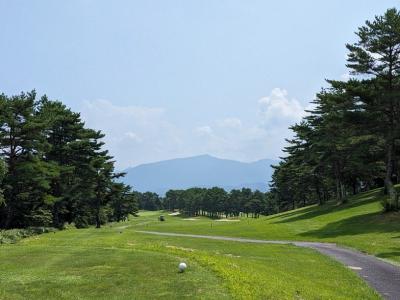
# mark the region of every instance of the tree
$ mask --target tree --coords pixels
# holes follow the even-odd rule
[[[3,160],[1,158],[0,161],[0,186],[5,176],[6,172],[6,166]],[[3,191],[0,187],[0,207],[3,205],[4,205],[5,201],[3,193]]]
[[[127,219],[129,215],[136,215],[138,211],[138,201],[137,194],[131,192],[131,187],[122,183],[112,183],[110,192],[109,197],[110,197],[109,202],[112,209],[112,220],[119,222]]]
[[[354,75],[369,76],[368,87],[372,88],[374,96],[370,101],[364,98],[359,99],[366,102],[366,111],[373,113],[377,118],[374,124],[378,129],[379,133],[385,142],[386,165],[385,184],[386,189],[389,195],[389,199],[385,204],[385,210],[394,210],[399,208],[398,196],[394,187],[394,183],[396,176],[396,143],[399,137],[400,105],[399,97],[400,85],[400,14],[397,9],[393,8],[386,11],[383,16],[376,16],[373,21],[367,21],[365,25],[359,28],[357,34],[358,40],[356,43],[347,45],[349,52],[347,66],[351,69]]]
[[[249,206],[247,205],[246,204],[250,202],[252,198],[252,193],[251,189],[247,188],[242,188],[241,193],[241,206],[240,204],[243,213],[245,213],[248,218],[248,213],[250,213]]]
[[[247,204],[254,218],[258,218],[260,214],[264,211],[265,207],[265,198],[263,193],[257,190],[253,193],[253,196],[249,203]]]
[[[153,211],[160,210],[162,207],[161,201],[159,196],[155,193],[151,192],[147,192],[140,194],[139,199],[140,197],[140,203],[139,207],[140,209]]]
[[[103,148],[103,134],[99,131],[86,128],[78,113],[73,112],[60,102],[49,100],[45,95],[37,102],[35,91],[14,96],[0,94],[0,228],[36,226],[53,226],[62,228],[66,222],[74,222],[77,227],[85,227],[95,223],[98,228],[102,224],[115,218],[120,220],[130,213],[135,213],[137,209],[136,200],[129,187],[116,183],[116,179],[124,174],[114,172],[114,161]]]
[[[171,211],[175,211],[174,210],[179,207],[177,206],[178,202],[179,192],[175,190],[169,190],[166,192],[165,199],[165,208]]]
[[[84,154],[89,154],[80,146],[89,146],[88,138],[91,139],[91,131],[84,128],[84,124],[81,120],[79,114],[73,112],[60,102],[56,101],[50,101],[45,95],[40,101],[38,116],[45,125],[43,134],[48,146],[45,151],[44,160],[50,162],[57,164],[59,171],[59,176],[53,178],[51,185],[51,192],[54,198],[53,212],[53,225],[57,227],[62,228],[65,222],[73,222],[71,207],[75,197],[80,194],[77,188],[80,184],[79,168],[88,167],[87,158]]]
[[[1,154],[8,166],[8,171],[4,179],[3,184],[5,203],[1,227],[7,228],[34,225],[46,225],[51,224],[51,214],[50,210],[54,200],[49,192],[51,179],[58,174],[57,166],[52,163],[43,161],[42,159],[44,151],[47,145],[43,139],[42,131],[44,124],[37,117],[37,110],[36,93],[33,91],[26,94],[24,93],[10,98],[4,95],[0,96],[1,115],[0,134],[0,146]]]
[[[225,207],[225,212],[226,214],[230,214],[234,216],[239,216],[240,212],[242,211],[241,202],[241,191],[236,189],[232,189],[234,190],[231,190],[227,198],[226,204]]]
[[[399,166],[400,110],[400,73],[400,13],[395,9],[389,9],[383,16],[379,16],[358,29],[358,42],[347,46],[349,52],[347,65],[358,78],[353,78],[346,82],[328,80],[329,87],[317,94],[314,102],[315,108],[299,123],[291,127],[295,136],[287,141],[289,145],[283,149],[287,154],[276,168],[272,177],[270,202],[273,198],[280,211],[318,202],[322,204],[332,196],[336,197],[338,204],[345,203],[349,193],[355,194],[362,190],[373,187],[380,178],[384,178],[386,190],[389,195],[384,204],[385,210],[399,210],[399,200],[394,185],[397,181]]]

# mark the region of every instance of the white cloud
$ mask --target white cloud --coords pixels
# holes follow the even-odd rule
[[[200,136],[208,136],[212,135],[212,128],[209,126],[200,126],[196,128],[195,127],[195,132]]]
[[[208,153],[220,157],[245,161],[252,161],[268,157],[277,157],[280,150],[276,143],[276,139],[271,137],[274,135],[273,131],[270,132],[266,129],[256,124],[249,124],[240,122],[240,127],[233,128],[225,125],[227,124],[222,120],[217,120],[211,124],[199,127],[195,129],[195,133],[197,133],[197,139],[194,141],[199,153]]]
[[[349,73],[346,73],[342,74],[340,78],[342,81],[346,81],[346,83],[349,79],[350,81],[351,75]]]
[[[157,108],[134,106],[118,106],[107,100],[96,100],[94,101],[86,101],[81,110],[81,114],[88,127],[101,130],[106,134],[105,139],[106,147],[115,158],[117,168],[122,169],[145,162],[165,159],[177,156],[183,144],[180,130],[166,119],[164,108]]]
[[[237,118],[227,118],[214,121],[213,123],[197,127],[195,131],[199,137],[198,146],[202,153],[208,153],[222,157],[247,161],[252,161],[268,157],[272,158],[276,158],[282,155],[282,149],[285,145],[285,139],[292,136],[289,126],[301,120],[306,114],[305,109],[312,109],[312,105],[304,106],[297,100],[289,98],[286,90],[278,88],[274,88],[269,95],[258,100],[258,115],[254,117],[253,121],[246,123]]]
[[[125,132],[125,136],[126,136],[132,140],[133,140],[138,143],[144,142],[143,141],[143,139],[136,134],[137,133],[131,132]]]
[[[237,129],[242,127],[242,122],[240,119],[236,118],[227,118],[217,121],[219,126],[227,128]]]
[[[267,124],[275,123],[284,124],[291,122],[297,122],[305,115],[304,108],[298,100],[294,99],[289,99],[287,91],[283,89],[278,88],[274,88],[271,92],[269,96],[263,97],[258,101],[259,105],[259,110],[260,114],[263,118],[263,122]]]
[[[206,153],[220,157],[245,161],[252,161],[264,158],[276,158],[282,154],[281,150],[285,144],[285,139],[292,135],[288,127],[297,122],[305,115],[304,109],[312,107],[304,107],[298,100],[289,98],[287,90],[274,88],[269,95],[254,102],[254,106],[258,108],[258,113],[250,120],[246,121],[237,117],[222,118],[196,126],[179,127],[172,122],[163,108],[153,107],[127,106],[118,106],[107,100],[86,101],[81,110],[82,117],[90,128],[102,130],[106,135],[105,139],[106,147],[115,158],[117,168],[122,169],[142,163]]]

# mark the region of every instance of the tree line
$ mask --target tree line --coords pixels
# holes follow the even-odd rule
[[[285,156],[275,168],[271,185],[271,197],[275,198],[281,211],[315,203],[323,203],[329,199],[336,199],[338,203],[345,203],[349,195],[375,187],[384,186],[384,190],[387,195],[383,204],[385,211],[400,210],[399,197],[394,185],[398,182],[399,171],[400,137],[400,12],[394,8],[388,10],[381,16],[376,16],[372,21],[368,21],[356,31],[357,42],[346,45],[348,51],[347,66],[353,76],[347,81],[327,80],[328,87],[321,90],[313,101],[314,107],[302,121],[290,127],[295,136],[288,140],[288,146],[284,148]]]
[[[279,210],[268,193],[263,193],[257,190],[253,191],[247,187],[240,190],[235,189],[228,192],[222,188],[217,187],[205,188],[194,187],[184,190],[168,190],[163,198],[154,193],[147,192],[145,193],[138,193],[139,205],[140,209],[153,210],[157,210],[164,209],[170,211],[179,211],[188,216],[207,216],[212,218],[227,217],[236,217],[242,214],[256,218],[263,214],[271,214],[275,213]]]
[[[38,100],[34,90],[33,91],[14,96],[0,95],[0,228],[10,228],[34,226],[49,226],[61,228],[67,223],[74,223],[78,227],[86,227],[93,224],[97,226],[109,221],[119,221],[136,212],[138,208],[137,198],[128,186],[116,180],[125,174],[115,172],[113,159],[103,147],[102,139],[104,135],[99,131],[87,128],[78,113],[73,112],[59,101],[51,101],[45,95]]]

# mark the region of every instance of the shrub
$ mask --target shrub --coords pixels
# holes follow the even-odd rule
[[[15,243],[24,238],[44,233],[53,232],[57,231],[56,230],[55,228],[47,227],[28,227],[30,228],[22,229],[21,229],[0,230],[0,244],[10,244]]]

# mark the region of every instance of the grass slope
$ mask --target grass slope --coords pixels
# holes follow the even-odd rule
[[[373,190],[350,198],[347,204],[340,206],[330,203],[320,206],[312,206],[271,216],[254,219],[243,218],[238,222],[228,222],[212,221],[206,218],[200,218],[196,221],[186,221],[178,217],[167,217],[167,221],[162,223],[156,221],[136,226],[142,230],[150,230],[172,232],[248,237],[265,239],[333,242],[358,249],[365,252],[400,264],[400,213],[393,213],[383,214],[381,204],[383,195],[381,190]]]
[[[158,213],[143,213],[140,217],[122,224],[113,224],[100,229],[74,229],[27,238],[16,244],[0,246],[0,299],[257,299],[379,299],[375,292],[366,285],[357,275],[338,263],[310,249],[300,248],[288,245],[263,245],[173,237],[152,236],[135,232],[138,228],[158,227],[157,218]],[[187,224],[189,232],[197,232],[204,226],[209,232],[209,221],[186,221],[180,218],[169,218],[164,224],[165,229],[171,230]],[[183,274],[177,272],[177,266],[180,261],[188,262],[189,269]],[[216,225],[217,231],[226,228],[239,228],[233,223]],[[242,227],[251,225],[242,221]],[[240,232],[228,231],[237,236]]]

